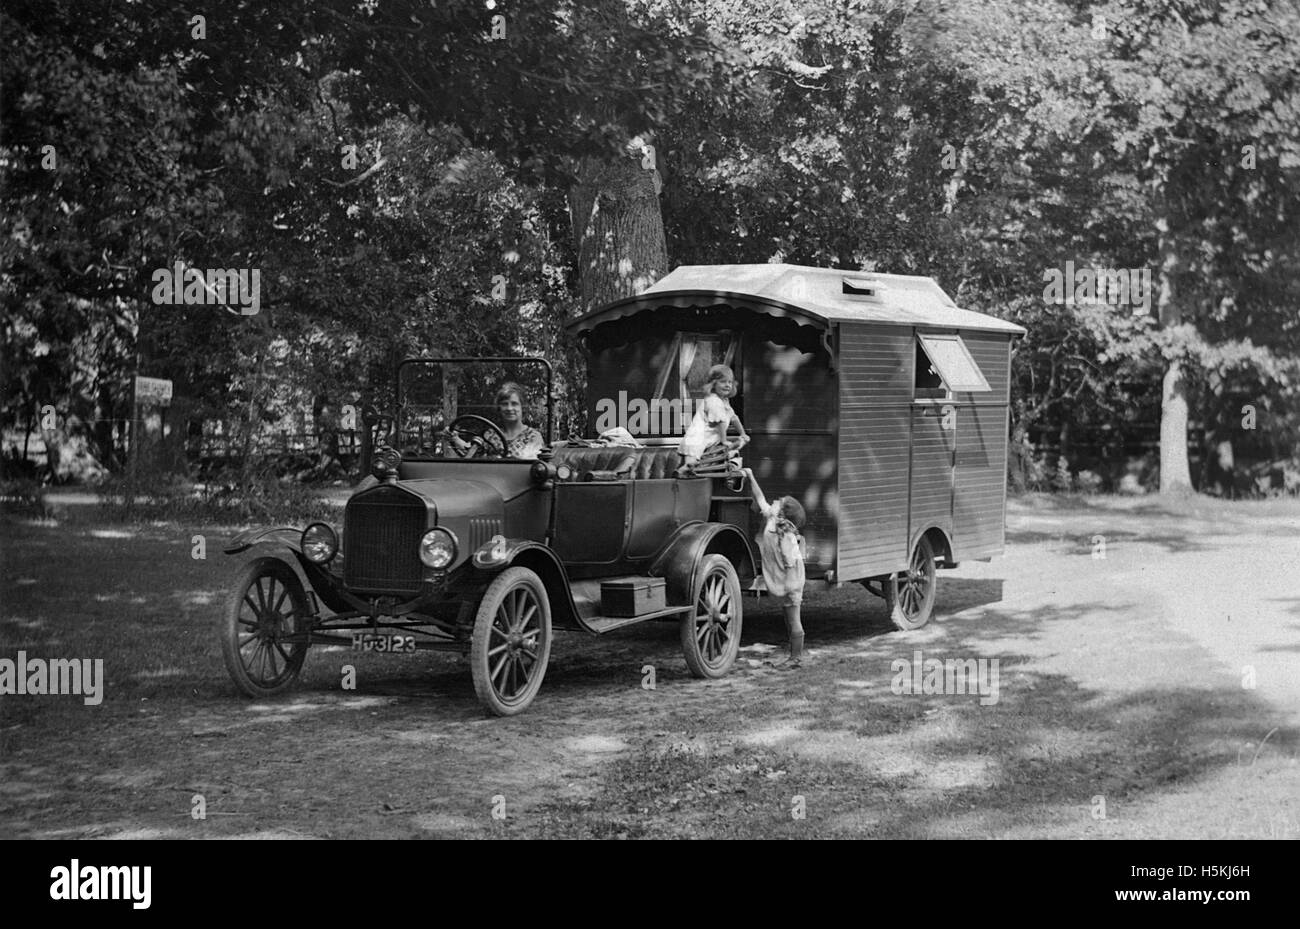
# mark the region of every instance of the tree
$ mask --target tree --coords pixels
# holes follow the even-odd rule
[[[1161,489],[1170,493],[1190,489],[1187,444],[1189,386],[1227,357],[1280,377],[1284,389],[1289,376],[1278,358],[1295,355],[1294,291],[1280,282],[1295,279],[1296,241],[1283,230],[1296,228],[1296,169],[1300,164],[1298,121],[1296,11],[1294,5],[1118,2],[1092,5],[1010,2],[982,5],[977,14],[938,3],[934,39],[975,78],[985,107],[1002,114],[1003,135],[1018,133],[1029,163],[1035,203],[1060,205],[1084,233],[1078,240],[1100,267],[1134,267],[1136,258],[1154,274],[1153,330],[1107,349],[1137,358],[1157,352],[1163,359],[1161,425]],[[1069,177],[1054,180],[1044,161],[1069,165]]]

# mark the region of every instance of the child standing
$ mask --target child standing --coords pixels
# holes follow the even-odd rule
[[[709,368],[705,397],[698,405],[691,423],[684,436],[678,450],[683,457],[683,469],[689,472],[699,461],[705,450],[715,444],[727,445],[727,430],[734,423],[740,433],[735,448],[741,447],[749,442],[749,437],[730,404],[730,399],[736,392],[735,374],[730,367],[720,364]]]
[[[765,518],[765,525],[757,537],[761,557],[764,581],[768,591],[779,599],[783,607],[789,642],[790,655],[786,661],[776,665],[782,669],[798,669],[801,665],[804,637],[800,614],[805,575],[804,540],[800,532],[806,520],[804,507],[788,494],[771,503],[767,501],[750,467],[742,470],[751,483],[755,506]]]

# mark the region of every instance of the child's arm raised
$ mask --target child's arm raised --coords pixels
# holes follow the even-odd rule
[[[751,468],[747,467],[742,469],[744,474],[748,477],[751,485],[755,504],[760,510],[764,510],[768,507],[768,503],[754,474]]]

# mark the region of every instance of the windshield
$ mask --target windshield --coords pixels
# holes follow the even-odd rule
[[[550,445],[552,429],[551,369],[543,359],[517,358],[490,358],[486,359],[408,359],[399,366],[396,445],[405,457],[486,458],[534,458],[541,445]],[[503,434],[508,442],[504,449],[500,441]],[[497,402],[503,388],[508,394]]]

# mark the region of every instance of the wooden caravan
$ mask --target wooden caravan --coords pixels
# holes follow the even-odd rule
[[[892,601],[894,622],[907,629],[925,623],[933,606],[934,570],[1003,551],[1011,344],[1025,329],[994,317],[960,309],[931,278],[771,264],[680,267],[638,296],[614,302],[571,322],[567,328],[583,342],[589,358],[588,415],[597,432],[620,425],[646,444],[676,444],[701,398],[708,368],[721,361],[734,367],[739,390],[731,402],[753,440],[743,453],[769,495],[792,494],[807,509],[808,577],[834,583],[857,581]],[[743,502],[719,488],[720,519],[747,525]]]

